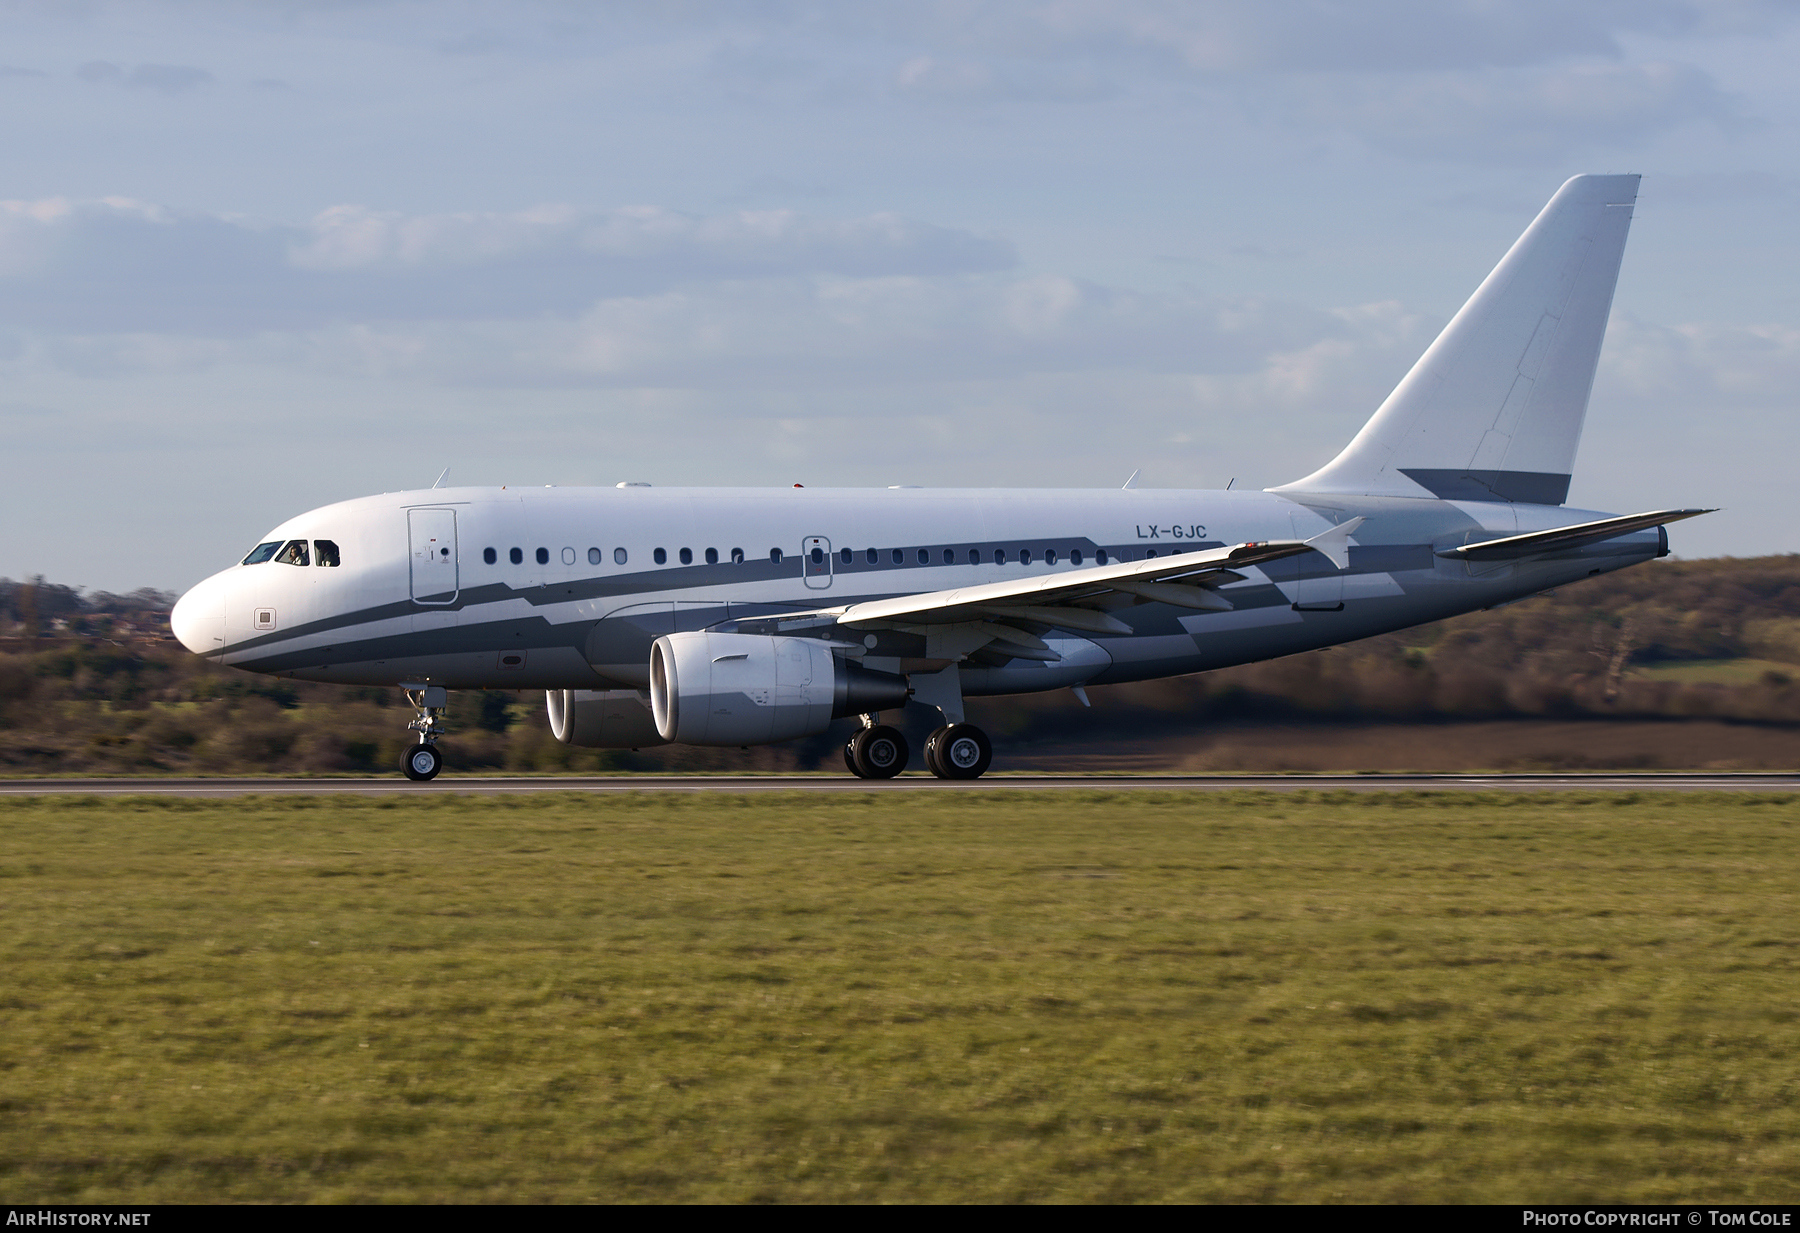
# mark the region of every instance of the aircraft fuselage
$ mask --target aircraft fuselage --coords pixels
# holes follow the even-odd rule
[[[1253,541],[1302,539],[1361,515],[1344,571],[1314,552],[1252,568],[1216,590],[1230,609],[1206,612],[1120,595],[1108,607],[1131,633],[1047,630],[1045,660],[976,655],[961,664],[965,695],[998,695],[1180,675],[1328,646],[1510,601],[1660,555],[1667,540],[1657,527],[1535,559],[1488,565],[1438,555],[1458,545],[1604,517],[1559,506],[1407,498],[1180,490],[690,489],[634,488],[459,488],[396,493],[332,504],[288,520],[264,538],[280,547],[304,540],[305,551],[227,569],[195,587],[177,607],[176,632],[190,648],[237,668],[306,680],[369,685],[427,682],[453,689],[599,690],[646,687],[651,643],[669,632],[727,627],[757,617],[1061,572]],[[886,628],[849,652],[873,669],[910,673],[947,661],[919,634]]]

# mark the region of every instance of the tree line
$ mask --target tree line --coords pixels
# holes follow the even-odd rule
[[[1090,690],[1092,709],[1076,706],[1067,693],[972,701],[970,712],[1004,744],[1078,740],[1098,747],[1232,722],[1267,721],[1325,725],[1384,721],[1700,719],[1800,728],[1800,555],[1748,559],[1666,560],[1585,582],[1533,599],[1331,649],[1170,680]],[[36,579],[0,579],[0,772],[16,774],[343,772],[390,770],[406,742],[404,703],[397,690],[342,687],[273,679],[213,665],[184,651],[166,633],[171,595],[146,588],[126,595],[94,594]],[[464,770],[802,769],[833,766],[849,726],[806,741],[754,750],[647,749],[639,752],[569,749],[549,735],[541,692],[470,691],[452,695],[447,764]],[[918,707],[905,726],[922,734],[933,721]]]

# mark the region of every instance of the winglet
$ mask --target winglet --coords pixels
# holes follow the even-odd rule
[[[1304,541],[1306,545],[1326,556],[1339,570],[1347,569],[1349,564],[1348,549],[1348,537],[1366,521],[1366,517],[1358,516],[1325,531]]]
[[[1133,471],[1131,475],[1122,486],[1122,489],[1129,490],[1135,488],[1141,472],[1141,468]]]

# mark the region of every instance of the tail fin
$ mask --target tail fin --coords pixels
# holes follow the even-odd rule
[[[1561,504],[1566,497],[1640,178],[1636,175],[1582,175],[1567,181],[1348,446],[1332,462],[1310,476],[1271,491],[1441,497],[1449,499]]]

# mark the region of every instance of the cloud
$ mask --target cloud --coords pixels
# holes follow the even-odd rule
[[[83,334],[134,332],[229,334],[316,328],[329,322],[573,317],[608,297],[645,295],[688,283],[830,275],[839,277],[940,276],[1009,269],[1017,259],[1006,242],[885,214],[835,220],[779,210],[696,216],[648,206],[594,212],[554,205],[513,213],[410,215],[346,206],[326,210],[304,226],[265,223],[238,217],[173,211],[125,198],[80,202],[61,199],[0,202],[0,328]]]
[[[1212,74],[1269,71],[1376,73],[1455,70],[1547,64],[1574,57],[1619,57],[1623,38],[1640,35],[1680,38],[1767,34],[1800,17],[1785,0],[1522,0],[1367,0],[1354,4],[1325,0],[1270,5],[1264,0],[995,0],[975,5],[958,0],[875,0],[853,6],[809,3],[652,6],[644,14],[679,24],[703,23],[787,37],[827,35],[848,42],[907,44],[933,58],[1002,56],[1020,60],[1115,59],[1137,56],[1183,72]]]
[[[928,56],[916,56],[901,64],[893,77],[895,89],[902,95],[922,99],[953,102],[1086,102],[1117,95],[1118,86],[1087,71],[1038,67],[998,69],[989,64],[971,60],[943,60]]]
[[[901,276],[861,279],[821,276],[723,282],[642,296],[609,297],[570,320],[374,323],[326,329],[254,345],[285,348],[292,363],[358,377],[486,387],[645,388],[723,391],[888,388],[945,381],[1010,379],[1037,374],[1107,371],[1227,374],[1254,370],[1272,353],[1301,349],[1323,338],[1352,332],[1342,318],[1284,303],[1131,293],[1054,275],[961,275],[931,278]]]
[[[1723,405],[1791,410],[1800,381],[1800,328],[1784,323],[1733,324],[1710,322],[1660,326],[1623,313],[1612,320],[1602,358],[1602,378],[1633,397],[1686,405],[1690,416]]]
[[[1793,197],[1800,185],[1794,178],[1765,171],[1740,171],[1736,172],[1680,173],[1658,173],[1646,178],[1651,189],[1643,195],[1647,201],[1684,205],[1736,204],[1756,200],[1787,200]]]
[[[494,30],[483,29],[474,31],[452,38],[442,40],[435,45],[442,54],[456,56],[479,56],[491,54],[506,48],[509,40]]]
[[[127,87],[153,90],[172,96],[215,81],[212,73],[196,67],[158,64],[139,64],[127,69],[115,63],[104,61],[93,61],[80,65],[75,75],[82,80],[98,84],[121,84]]]
[[[1275,104],[1284,123],[1347,130],[1375,147],[1405,154],[1472,162],[1543,159],[1586,146],[1624,146],[1686,124],[1703,123],[1726,129],[1746,124],[1735,101],[1722,92],[1709,74],[1689,65],[1656,62],[1631,65],[1591,64],[1541,70],[1438,73],[1373,81],[1327,80],[1271,86],[1283,101]]]

